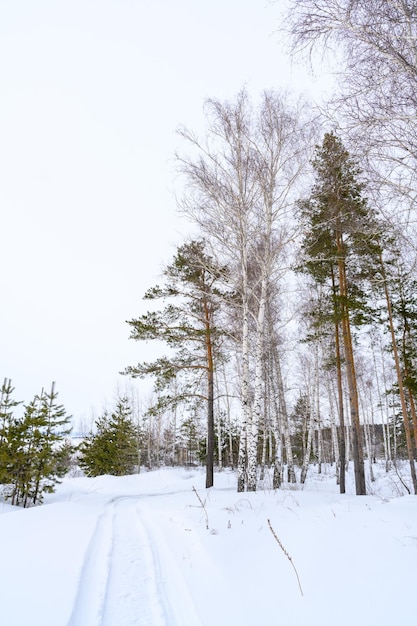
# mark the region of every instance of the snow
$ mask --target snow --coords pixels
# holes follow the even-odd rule
[[[298,626],[304,623],[322,626],[416,624],[414,596],[417,555],[417,498],[406,494],[396,473],[387,474],[378,466],[376,483],[368,483],[369,496],[354,496],[352,469],[348,474],[348,494],[339,495],[332,467],[326,467],[320,476],[312,469],[305,485],[286,485],[277,491],[271,490],[269,477],[256,493],[236,493],[236,474],[227,470],[215,473],[215,487],[206,491],[204,469],[161,469],[127,477],[67,478],[43,505],[24,510],[0,503],[0,623],[9,626],[216,626],[279,624]]]

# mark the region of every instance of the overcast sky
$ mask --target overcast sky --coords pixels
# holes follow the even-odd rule
[[[146,289],[158,282],[161,267],[170,260],[191,227],[176,214],[173,154],[182,142],[175,132],[180,123],[200,132],[204,130],[203,103],[207,97],[230,99],[245,85],[255,99],[263,89],[288,87],[296,91],[308,86],[307,72],[282,54],[277,30],[285,0],[274,3],[261,0],[0,0],[0,196],[1,200],[0,273],[0,376],[13,379],[16,398],[27,402],[55,379],[60,400],[76,421],[113,403],[117,387],[127,382],[117,372],[149,357],[149,349],[129,340],[129,326],[124,322],[147,311],[142,297]]]

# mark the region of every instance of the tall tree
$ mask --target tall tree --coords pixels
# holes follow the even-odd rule
[[[144,295],[147,300],[168,300],[169,302],[162,311],[150,312],[128,322],[132,329],[131,338],[138,341],[149,340],[158,340],[164,342],[173,352],[167,357],[162,357],[151,363],[143,363],[127,368],[124,373],[134,377],[155,376],[156,391],[166,390],[174,378],[183,382],[175,396],[165,395],[159,396],[159,401],[167,406],[203,395],[207,402],[207,440],[206,487],[213,486],[214,432],[214,376],[215,362],[219,355],[219,330],[215,323],[215,315],[223,293],[219,286],[225,278],[227,270],[216,265],[213,258],[206,253],[204,241],[193,241],[180,246],[171,264],[164,269],[165,284],[151,289]]]
[[[375,217],[362,195],[363,185],[359,178],[361,170],[345,149],[340,139],[333,133],[326,133],[322,145],[317,148],[313,164],[316,180],[309,198],[301,204],[306,226],[303,248],[305,257],[304,270],[310,274],[320,283],[328,285],[333,319],[340,324],[349,397],[351,419],[353,428],[353,451],[355,474],[356,494],[361,495],[366,493],[361,426],[359,415],[359,404],[351,324],[361,323],[366,313],[366,302],[362,288],[362,279],[372,255],[375,259],[380,252],[379,243],[379,232]],[[339,329],[335,325],[336,347]],[[337,362],[341,357],[336,353]]]

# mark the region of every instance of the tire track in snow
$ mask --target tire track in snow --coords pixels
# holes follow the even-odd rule
[[[117,496],[105,504],[87,548],[71,616],[67,626],[198,626],[202,625],[183,574],[153,517],[149,506],[143,502],[148,496]]]
[[[148,537],[148,544],[150,548],[154,565],[155,579],[158,583],[158,589],[164,610],[166,626],[203,626],[185,579],[173,553],[166,542],[165,538],[152,516],[150,509],[147,505],[141,505],[137,508],[141,524]]]
[[[67,626],[101,626],[103,608],[110,567],[110,561],[114,537],[114,528],[115,504],[110,501],[105,507],[98,519],[86,552],[81,572],[77,591],[71,616]]]
[[[144,509],[138,504],[140,499],[122,498],[116,504],[115,528],[111,562],[111,569],[106,592],[102,626],[168,626],[199,626],[200,622],[197,615],[190,595],[180,570],[173,560],[172,556],[160,537],[156,538],[153,533],[154,524],[150,514],[144,515]]]
[[[117,501],[114,529],[114,538],[111,559],[111,568],[106,591],[103,612],[102,626],[166,626],[165,609],[158,588],[158,578],[149,544],[147,535],[139,521],[136,502],[131,498],[122,498]]]

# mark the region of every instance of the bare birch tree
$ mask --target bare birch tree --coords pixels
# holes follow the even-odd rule
[[[245,90],[241,90],[233,102],[207,101],[206,108],[208,126],[206,137],[202,141],[190,131],[184,128],[179,131],[195,152],[190,156],[178,155],[179,169],[185,176],[185,193],[179,204],[182,211],[199,225],[206,237],[210,238],[223,263],[228,264],[239,298],[240,318],[241,386],[242,424],[238,464],[238,491],[256,490],[257,470],[257,449],[260,420],[263,412],[263,356],[267,317],[268,290],[271,283],[278,280],[282,270],[282,254],[292,235],[289,228],[290,210],[293,204],[295,185],[305,159],[305,145],[307,129],[303,107],[291,105],[288,98],[273,92],[264,92],[258,108],[253,107]]]

